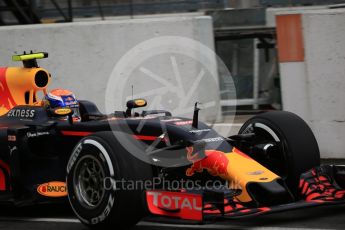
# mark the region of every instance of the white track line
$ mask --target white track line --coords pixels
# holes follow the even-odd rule
[[[197,229],[241,229],[260,230],[280,230],[284,229],[293,230],[326,230],[324,229],[309,228],[305,228],[281,227],[252,227],[237,225],[230,225],[232,224],[226,225],[216,225],[212,224],[198,225],[184,225],[164,224],[157,223],[145,222],[143,221],[138,224],[138,226],[143,226],[150,227],[148,226],[163,227],[175,227],[176,229],[180,228]]]
[[[1,219],[0,217],[0,221],[3,222],[8,221],[6,222],[13,221],[30,222],[49,222],[66,223],[79,223],[81,222],[77,219],[73,218],[38,218],[20,217],[2,217]]]
[[[198,229],[228,229],[235,228],[255,230],[281,230],[285,229],[292,230],[323,230],[325,229],[305,228],[280,227],[250,227],[246,226],[226,225],[214,225],[210,224],[200,225],[195,225],[165,224],[147,222],[143,221],[138,224],[138,226],[153,227],[173,227],[177,229],[179,228]],[[80,224],[80,221],[78,219],[66,218],[28,218],[22,217],[18,218],[14,217],[7,217],[5,218],[0,218],[0,222],[42,222],[61,223]]]

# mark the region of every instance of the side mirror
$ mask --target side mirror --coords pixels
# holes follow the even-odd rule
[[[127,101],[127,107],[126,114],[127,116],[131,116],[132,110],[132,109],[136,108],[145,107],[147,105],[147,101],[144,99],[135,99],[133,100]]]
[[[72,117],[74,113],[74,112],[71,108],[67,108],[57,107],[58,108],[49,109],[50,114],[54,117],[64,117],[68,116],[68,119],[71,124],[73,124],[73,117]]]

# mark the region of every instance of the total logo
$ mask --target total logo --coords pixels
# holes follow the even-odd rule
[[[67,196],[67,190],[66,183],[64,182],[53,181],[55,182],[50,182],[42,184],[38,186],[37,191],[40,195],[50,197],[63,197]]]
[[[168,210],[176,210],[185,209],[201,211],[202,207],[198,205],[198,200],[195,198],[191,198],[180,196],[174,195],[176,196],[171,196],[157,192],[147,192],[148,196],[152,196],[153,200],[153,204],[157,207],[161,207]]]
[[[199,194],[194,194],[174,192],[160,191],[146,191],[146,198],[149,210],[152,214],[163,215],[174,217],[177,217],[185,219],[194,220],[202,220],[203,216],[203,210],[202,206],[203,206],[202,196]]]

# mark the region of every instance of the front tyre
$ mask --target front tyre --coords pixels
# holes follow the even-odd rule
[[[137,223],[144,215],[143,188],[132,186],[137,182],[152,179],[152,170],[151,166],[141,161],[129,153],[119,142],[115,137],[112,132],[100,132],[82,139],[76,146],[72,153],[67,166],[67,180],[68,196],[72,209],[82,223],[92,228],[99,229],[106,229],[112,227],[118,227],[121,229],[129,228]]]
[[[256,145],[275,142],[280,145],[279,151],[274,154],[263,157],[259,156],[258,157],[255,152],[250,156],[283,178],[293,193],[298,197],[298,186],[301,174],[315,167],[320,166],[320,154],[317,142],[312,131],[306,123],[306,122],[296,115],[290,112],[280,111],[274,111],[270,112],[264,113],[255,116],[247,121],[240,129],[239,134],[255,134],[252,145]]]

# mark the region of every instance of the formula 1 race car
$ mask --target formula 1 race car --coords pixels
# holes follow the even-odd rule
[[[229,219],[313,206],[340,204],[345,203],[345,166],[321,165],[318,145],[312,131],[302,119],[290,112],[274,111],[260,114],[248,120],[234,137],[222,137],[206,124],[198,120],[199,108],[195,105],[193,119],[173,117],[170,112],[161,110],[134,112],[133,109],[146,106],[147,102],[143,99],[127,101],[127,111],[118,111],[108,115],[102,114],[92,102],[79,100],[80,122],[73,119],[74,110],[69,108],[52,108],[42,103],[38,97],[39,93],[47,94],[47,88],[52,78],[49,72],[37,65],[37,59],[46,58],[48,53],[31,53],[13,56],[14,61],[23,61],[24,67],[14,67],[0,68],[0,204],[29,205],[44,203],[66,202],[67,198],[74,212],[83,224],[93,228],[117,227],[121,229],[133,226],[144,217],[151,221],[168,221],[188,223],[204,223],[221,219]]]

